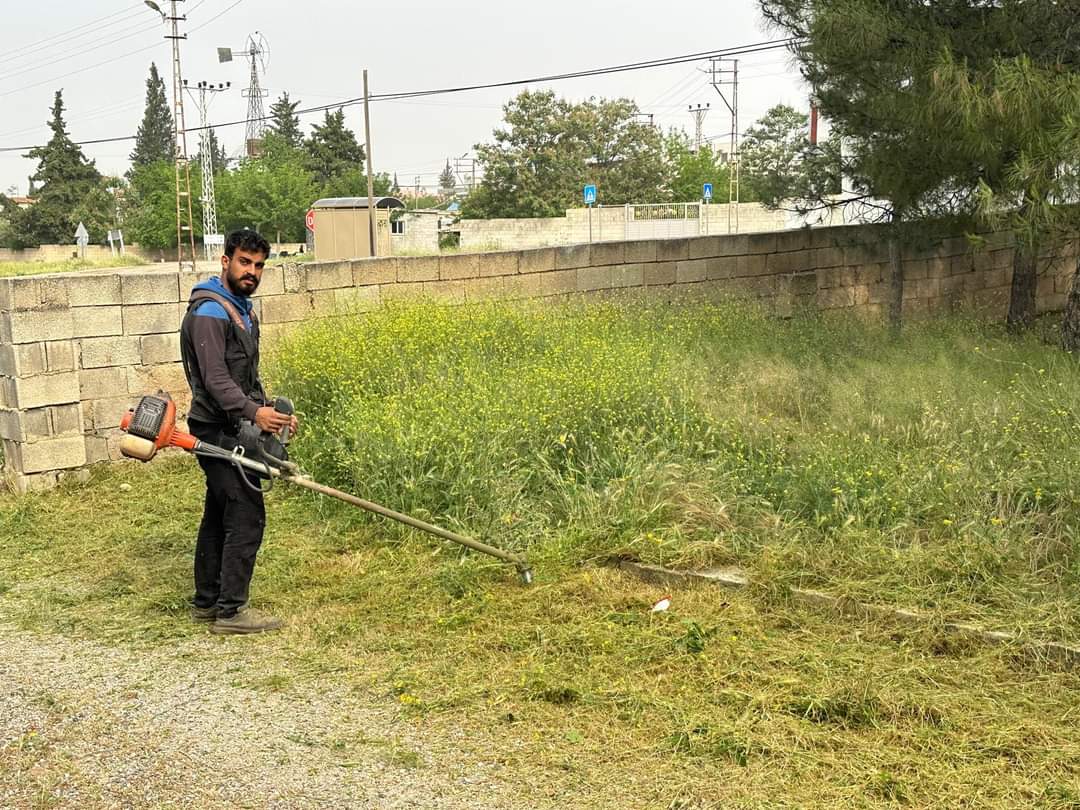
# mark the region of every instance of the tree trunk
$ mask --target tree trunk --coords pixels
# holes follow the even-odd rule
[[[1070,288],[1062,324],[1062,346],[1067,352],[1080,352],[1080,257],[1078,257],[1076,267]]]
[[[888,323],[893,332],[899,332],[902,326],[903,302],[904,288],[903,267],[900,243],[894,231],[888,238],[889,262],[890,269],[889,280]]]
[[[1007,328],[1012,332],[1019,332],[1028,329],[1034,321],[1036,309],[1036,289],[1038,248],[1036,244],[1017,241],[1014,253],[1010,302],[1007,318]]]

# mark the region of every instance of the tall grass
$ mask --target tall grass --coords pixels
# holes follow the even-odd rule
[[[306,469],[330,482],[499,543],[568,562],[616,552],[664,562],[702,565],[737,562],[767,571],[774,580],[831,586],[857,595],[959,609],[967,615],[1035,610],[1048,624],[1075,626],[1072,589],[1078,577],[1076,449],[1080,390],[1073,359],[1032,339],[1010,339],[995,327],[959,319],[910,327],[898,341],[873,323],[807,317],[781,322],[751,308],[607,303],[538,308],[499,305],[459,308],[420,306],[313,324],[278,345],[269,366],[277,389],[294,397],[307,419],[295,449]]]
[[[145,260],[130,254],[126,254],[106,259],[81,260],[76,258],[48,261],[40,260],[0,261],[0,277],[59,273],[95,269],[141,266],[149,263]]]

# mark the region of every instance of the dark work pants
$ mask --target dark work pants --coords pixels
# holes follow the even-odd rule
[[[219,617],[232,617],[247,600],[257,552],[262,542],[265,523],[265,508],[262,494],[245,485],[237,468],[230,463],[199,456],[198,461],[205,474],[207,487],[203,515],[196,543],[194,567],[195,591],[194,606],[202,608],[217,606]],[[201,423],[191,420],[189,424],[192,434],[207,443],[220,444],[220,426]],[[256,487],[259,480],[252,475],[247,480]]]

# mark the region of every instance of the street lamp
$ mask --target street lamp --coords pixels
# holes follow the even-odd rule
[[[167,18],[166,14],[154,0],[144,0],[144,4],[159,14],[164,22]]]

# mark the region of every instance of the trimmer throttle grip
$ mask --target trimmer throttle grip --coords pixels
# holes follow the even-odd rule
[[[281,414],[291,416],[294,414],[294,406],[290,399],[282,397],[275,398],[273,407],[275,411]],[[291,424],[286,424],[281,430],[279,434],[279,440],[284,446],[288,443],[291,431]]]

